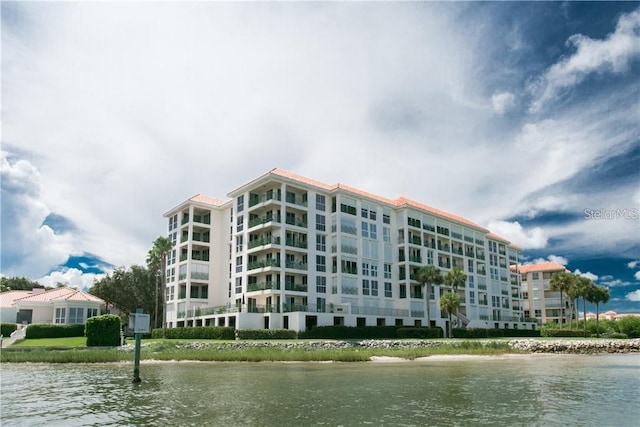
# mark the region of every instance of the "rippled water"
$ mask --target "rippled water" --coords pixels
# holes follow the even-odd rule
[[[427,426],[558,426],[573,425],[638,426],[640,418],[640,354],[598,356],[551,355],[458,360],[381,363],[148,363],[141,366],[142,384],[132,384],[133,368],[131,364],[83,364],[79,365],[7,364],[0,365],[2,426],[176,425],[255,426],[360,425]]]

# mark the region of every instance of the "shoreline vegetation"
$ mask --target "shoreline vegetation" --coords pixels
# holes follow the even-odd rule
[[[147,363],[164,361],[239,362],[371,362],[398,361],[455,360],[476,357],[546,354],[603,354],[640,352],[640,339],[480,339],[476,340],[436,339],[413,339],[409,340],[352,340],[256,341],[250,340],[221,342],[214,340],[152,340],[143,342],[140,357],[141,363]],[[0,363],[80,363],[133,362],[134,344],[128,344],[118,347],[97,347],[53,345],[48,341],[49,346],[31,346],[33,340],[26,340],[1,350]]]

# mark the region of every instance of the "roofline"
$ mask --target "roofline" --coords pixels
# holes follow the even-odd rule
[[[221,200],[201,194],[202,193],[198,193],[193,196],[182,202],[166,212],[162,216],[166,218],[171,216],[177,211],[179,211],[186,207],[193,205],[197,205],[204,208],[214,208],[223,209],[226,205],[231,203],[233,201],[231,199],[225,200]],[[219,204],[213,203],[210,204],[200,200],[196,200],[199,198],[208,198],[214,201],[220,202]]]

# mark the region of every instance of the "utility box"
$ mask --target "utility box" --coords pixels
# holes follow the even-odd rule
[[[150,333],[150,315],[142,313],[131,313],[129,316],[129,330],[135,333]]]

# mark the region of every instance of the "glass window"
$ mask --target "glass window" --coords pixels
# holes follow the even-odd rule
[[[326,207],[326,200],[324,195],[317,194],[316,197],[316,210],[323,211],[325,211]]]
[[[326,231],[326,219],[324,215],[316,214],[316,230],[322,231]]]
[[[317,276],[316,279],[316,292],[319,293],[326,293],[326,277],[321,276]]]
[[[84,309],[82,308],[70,307],[69,310],[69,319],[68,323],[71,324],[80,324],[84,323],[84,317],[83,319]]]
[[[392,286],[391,282],[386,282],[384,283],[385,293],[385,297],[390,298],[392,298]]]
[[[326,250],[326,236],[324,235],[317,235],[316,238],[316,250],[319,251],[325,252]]]
[[[55,323],[57,324],[61,324],[65,323],[66,319],[66,308],[56,308],[55,317]]]
[[[242,195],[237,198],[237,212],[239,212],[243,211],[244,207],[244,195]]]
[[[317,255],[316,258],[316,271],[325,272],[326,270],[326,258],[325,256]]]

